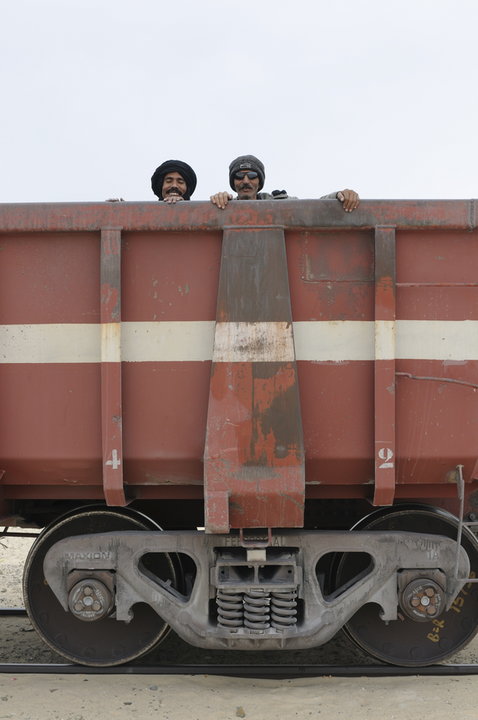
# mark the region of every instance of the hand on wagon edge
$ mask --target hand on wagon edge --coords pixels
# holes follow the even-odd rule
[[[343,204],[343,208],[345,212],[351,212],[357,208],[360,204],[360,200],[359,195],[354,191],[349,189],[345,189],[337,192],[336,196],[339,201]]]
[[[228,202],[233,199],[232,195],[226,191],[222,192],[219,192],[211,196],[210,197],[211,202],[217,206],[218,208],[223,209],[227,206]]]
[[[184,197],[183,197],[179,195],[172,194],[170,195],[166,195],[163,199],[164,202],[168,204],[174,204],[181,201],[184,201]]]

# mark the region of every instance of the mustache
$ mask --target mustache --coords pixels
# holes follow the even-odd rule
[[[241,190],[248,190],[248,189],[252,190],[252,186],[248,183],[242,183],[239,188]]]
[[[175,194],[182,195],[182,194],[178,187],[174,187],[169,188],[166,192],[167,195],[171,194]]]

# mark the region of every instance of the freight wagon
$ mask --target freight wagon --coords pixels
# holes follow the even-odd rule
[[[45,642],[73,663],[112,666],[138,658],[163,640],[169,628],[196,647],[260,651],[308,648],[324,644],[343,627],[357,644],[379,660],[400,665],[424,665],[445,659],[471,640],[478,627],[477,585],[478,551],[473,526],[478,504],[478,256],[477,201],[367,201],[349,215],[334,201],[233,202],[222,212],[208,203],[121,203],[0,205],[0,393],[2,412],[0,439],[0,519],[4,526],[42,527],[24,567],[24,598],[30,620]]]

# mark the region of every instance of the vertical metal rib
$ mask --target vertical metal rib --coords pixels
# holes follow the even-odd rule
[[[375,488],[373,501],[374,505],[391,505],[394,501],[396,465],[395,429],[396,409],[395,380],[396,300],[396,240],[394,227],[376,227],[375,232],[375,355],[374,378],[375,428]]]
[[[121,369],[121,230],[117,228],[104,228],[101,232],[101,393],[103,476],[103,486],[106,503],[111,506],[123,506],[127,504],[124,491],[123,480],[122,410]]]

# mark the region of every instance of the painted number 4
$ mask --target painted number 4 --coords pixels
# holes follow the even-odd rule
[[[121,465],[121,461],[118,455],[118,451],[114,448],[112,451],[111,459],[106,462],[106,466],[111,466],[113,470],[117,470],[120,465]]]
[[[382,469],[393,468],[394,464],[393,460],[394,454],[391,448],[384,447],[379,449],[378,454],[379,459],[382,461],[380,465],[379,463],[378,469]]]

